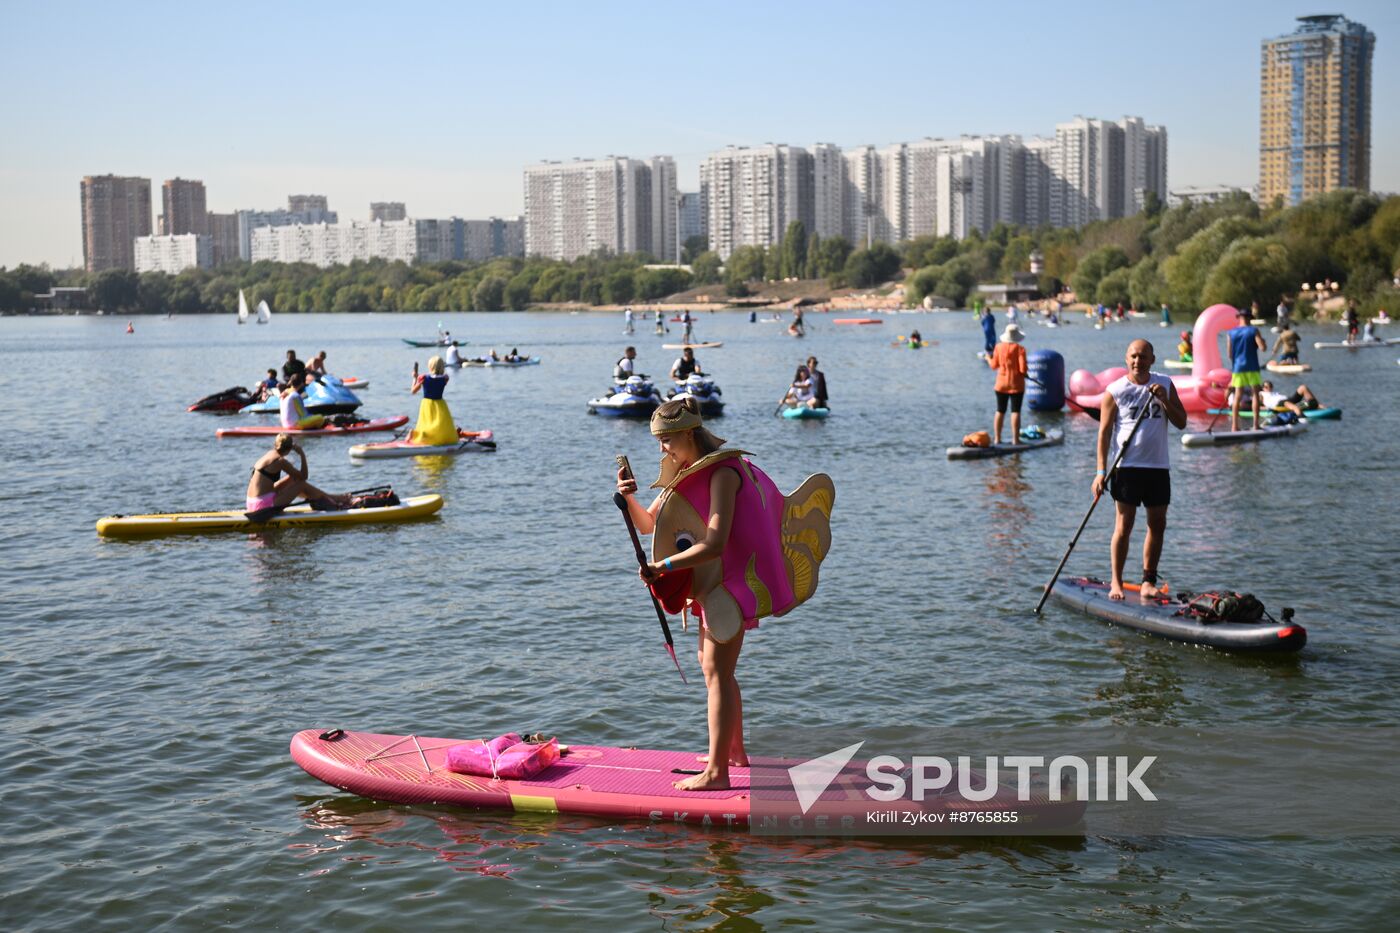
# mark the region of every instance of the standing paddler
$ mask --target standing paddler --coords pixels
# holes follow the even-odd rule
[[[990,356],[995,349],[997,342],[996,326],[994,318],[990,310],[979,309],[977,313],[979,317],[984,336],[984,354]]]
[[[1123,573],[1138,505],[1146,508],[1148,529],[1143,548],[1141,598],[1146,601],[1159,595],[1158,572],[1171,494],[1167,422],[1184,430],[1188,416],[1169,376],[1150,371],[1156,355],[1149,341],[1138,339],[1130,343],[1125,354],[1128,373],[1109,385],[1103,394],[1097,449],[1097,467],[1092,489],[1096,499],[1106,488],[1116,503],[1117,518],[1112,538],[1110,599],[1123,600]],[[1119,463],[1112,477],[1106,476],[1110,463]],[[1117,454],[1126,442],[1127,446],[1120,461]]]
[[[835,488],[826,474],[812,475],[788,497],[738,449],[723,449],[724,440],[705,430],[696,400],[688,397],[664,402],[651,417],[650,430],[658,439],[662,456],[657,498],[646,508],[636,501],[637,482],[621,467],[616,482],[631,524],[642,534],[653,534],[651,561],[640,566],[640,575],[666,610],[674,614],[689,608],[699,620],[699,659],[707,686],[709,753],[701,773],[674,784],[678,789],[703,791],[730,787],[730,767],[749,767],[742,734],[742,699],[735,673],[745,632],[757,628],[761,617],[784,615],[811,596],[817,587],[818,568],[830,546],[830,518]]]

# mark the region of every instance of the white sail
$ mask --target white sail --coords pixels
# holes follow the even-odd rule
[[[257,323],[262,324],[266,324],[270,323],[272,313],[266,301],[262,299],[257,306]]]
[[[249,316],[249,311],[246,299],[241,288],[239,292],[238,313],[238,324],[245,324]]]

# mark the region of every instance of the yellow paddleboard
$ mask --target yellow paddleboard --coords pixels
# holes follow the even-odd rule
[[[443,501],[438,493],[404,498],[399,505],[337,511],[312,511],[308,505],[296,505],[264,522],[252,522],[239,510],[136,515],[116,515],[103,518],[96,523],[97,534],[108,537],[150,537],[186,533],[208,533],[232,531],[248,532],[302,525],[345,525],[400,522],[430,515],[442,509]]]

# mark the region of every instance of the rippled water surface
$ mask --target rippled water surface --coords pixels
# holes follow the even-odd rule
[[[432,337],[435,316],[279,316],[270,327],[236,327],[230,318],[138,319],[134,336],[115,318],[0,320],[0,392],[7,401],[0,500],[4,825],[0,909],[6,929],[265,927],[735,929],[907,926],[994,929],[1292,926],[1320,929],[1378,928],[1397,906],[1397,847],[1337,840],[858,843],[755,839],[741,833],[380,804],[335,792],[302,772],[287,755],[291,734],[314,725],[466,737],[540,728],[569,741],[702,749],[704,693],[669,671],[611,494],[612,454],[624,452],[649,480],[658,455],[645,427],[586,415],[625,342],[618,316],[503,314],[442,319],[472,350],[517,347],[545,358],[538,368],[457,373],[446,395],[461,425],[495,430],[497,455],[352,464],[343,438],[308,439],[313,481],[335,490],[391,481],[400,493],[440,492],[448,503],[438,518],[417,524],[117,542],[97,539],[92,523],[104,514],[237,505],[263,440],[215,440],[214,428],[241,420],[184,412],[199,395],[252,380],[290,348],[328,351],[332,371],[369,378],[364,414],[415,413],[408,373],[432,351],[407,349],[400,337]],[[1400,371],[1393,351],[1312,351],[1307,383],[1346,418],[1314,424],[1301,438],[1219,451],[1173,449],[1175,495],[1163,572],[1180,588],[1226,583],[1296,609],[1312,640],[1293,660],[1239,658],[1146,638],[1049,606],[1042,622],[1029,612],[1089,502],[1094,424],[1080,415],[1039,416],[1067,432],[1065,446],[997,461],[946,462],[942,448],[990,422],[991,375],[974,355],[981,333],[966,314],[892,316],[882,327],[840,328],[819,314],[804,342],[733,312],[703,316],[697,336],[726,344],[700,354],[731,406],[714,428],[790,490],[810,471],[830,472],[838,489],[831,550],[814,600],[747,639],[739,671],[750,728],[1022,724],[1392,724],[1396,721],[1395,466],[1400,450]],[[1081,324],[1053,331],[1030,326],[1028,346],[1060,349],[1070,369],[1115,366],[1133,335],[1174,343],[1174,332],[1132,323],[1097,332]],[[789,422],[772,413],[799,357],[811,352],[828,372],[834,414],[826,422]],[[1110,515],[1101,509],[1069,568],[1105,574]],[[635,337],[641,370],[662,374],[676,355],[643,329]],[[917,353],[892,348],[889,341],[915,327],[939,344]],[[1246,778],[1287,804],[1288,772]],[[1314,327],[1305,339],[1334,339],[1339,328]]]

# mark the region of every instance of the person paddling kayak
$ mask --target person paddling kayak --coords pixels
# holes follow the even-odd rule
[[[349,508],[349,497],[328,494],[308,482],[309,470],[305,454],[301,447],[288,434],[277,434],[272,449],[264,453],[254,464],[247,487],[245,509],[248,517],[254,521],[264,521],[284,509],[299,497],[304,497],[315,511],[328,511]],[[286,458],[290,452],[299,456],[300,466],[295,466]]]
[[[1143,548],[1141,598],[1145,601],[1158,596],[1158,569],[1164,541],[1167,511],[1171,497],[1167,422],[1184,430],[1188,415],[1169,377],[1150,370],[1156,356],[1149,341],[1138,339],[1129,344],[1126,354],[1128,373],[1109,385],[1102,396],[1097,448],[1097,468],[1091,491],[1097,499],[1106,489],[1115,501],[1117,516],[1111,544],[1111,582],[1109,599],[1123,600],[1123,573],[1138,505],[1146,507],[1148,529]],[[1118,450],[1128,441],[1132,440],[1112,478],[1106,477],[1107,466],[1116,459]]]
[[[653,487],[662,490],[648,508],[636,501],[637,482],[620,466],[616,484],[638,533],[653,534],[652,560],[638,570],[668,612],[676,613],[689,606],[700,620],[698,658],[706,680],[710,751],[700,774],[674,783],[678,789],[699,791],[729,788],[731,767],[749,766],[742,733],[742,699],[735,673],[745,633],[758,627],[760,617],[784,615],[811,596],[817,586],[818,568],[830,546],[830,515],[835,493],[829,476],[810,476],[794,494],[784,497],[770,479],[739,450],[721,448],[725,442],[704,428],[697,401],[690,397],[665,402],[653,413],[650,426],[662,453],[660,475]]]
[[[433,446],[449,445],[458,442],[459,436],[451,412],[443,397],[448,380],[443,359],[434,355],[428,362],[428,374],[419,374],[416,369],[412,392],[422,391],[423,395],[414,429],[407,440],[411,444]]]

